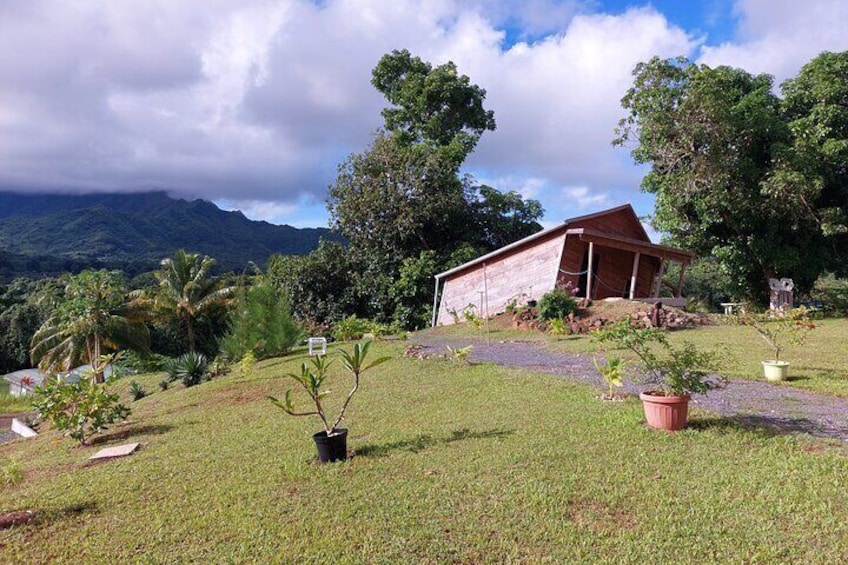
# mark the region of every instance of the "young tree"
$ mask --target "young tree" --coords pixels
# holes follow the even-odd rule
[[[56,305],[51,315],[33,336],[31,344],[31,358],[43,371],[50,372],[66,371],[79,364],[90,363],[94,369],[94,382],[103,382],[103,366],[99,363],[100,357],[109,351],[116,351],[123,348],[147,352],[149,336],[147,328],[139,316],[128,307],[125,281],[120,271],[86,270],[68,278],[63,297]]]
[[[253,351],[257,360],[287,354],[296,343],[300,335],[300,330],[292,318],[287,298],[276,290],[270,282],[260,275],[255,283],[239,291],[236,304],[230,319],[230,330],[221,342],[221,350],[229,354],[231,359],[239,360],[248,352]]]

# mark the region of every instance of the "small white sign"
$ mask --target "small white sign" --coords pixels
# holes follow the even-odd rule
[[[309,356],[320,355],[326,355],[327,347],[327,342],[326,338],[322,337],[309,337],[308,340]]]

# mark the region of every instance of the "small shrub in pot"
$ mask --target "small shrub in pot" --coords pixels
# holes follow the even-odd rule
[[[330,391],[321,390],[329,375],[328,370],[336,359],[330,359],[326,356],[314,356],[309,363],[301,363],[300,373],[287,373],[286,376],[296,381],[308,394],[315,409],[299,409],[295,404],[292,388],[287,390],[283,399],[268,396],[272,404],[293,416],[318,416],[322,423],[324,430],[313,435],[318,449],[320,461],[325,462],[346,459],[346,441],[347,429],[339,427],[351,400],[359,388],[361,375],[368,370],[388,360],[390,357],[382,357],[366,364],[366,360],[371,342],[356,343],[351,352],[340,350],[338,354],[342,365],[353,378],[353,385],[335,419],[329,418],[324,400]]]

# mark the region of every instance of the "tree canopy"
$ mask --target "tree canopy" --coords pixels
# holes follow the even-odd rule
[[[767,277],[792,277],[801,290],[808,289],[825,268],[844,273],[846,248],[844,208],[847,204],[845,155],[848,76],[845,72],[848,53],[823,54],[804,67],[798,77],[782,84],[782,99],[773,92],[773,79],[768,75],[753,75],[741,69],[693,64],[685,59],[666,60],[655,58],[634,69],[634,83],[621,101],[629,115],[620,122],[614,144],[635,143],[632,154],[636,162],[652,165],[642,182],[642,189],[656,195],[654,227],[668,233],[673,243],[717,259],[721,268],[735,283],[738,296],[762,300],[767,292]]]
[[[393,51],[383,56],[372,72],[372,84],[393,106],[381,110],[386,130],[392,133],[397,141],[403,146],[425,144],[441,148],[441,152],[458,168],[475,147],[485,130],[494,131],[496,127],[493,111],[484,109],[485,90],[471,82],[468,76],[458,74],[455,64],[450,62],[435,67],[404,50]]]

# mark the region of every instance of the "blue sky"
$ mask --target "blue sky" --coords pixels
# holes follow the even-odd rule
[[[542,200],[547,226],[568,217],[631,201],[641,215],[652,212],[652,200],[638,189],[644,170],[633,166],[627,150],[610,147],[614,126],[623,114],[619,104],[635,64],[650,57],[683,55],[710,65],[725,64],[774,75],[778,84],[823,50],[848,50],[848,4],[841,0],[656,0],[652,2],[617,0],[222,0],[212,3],[203,0],[116,2],[105,0],[7,0],[0,3],[0,153],[0,190],[77,192],[164,189],[181,198],[203,197],[254,218],[300,226],[326,225],[325,193],[344,157],[367,148],[384,102],[369,84],[370,71],[383,53],[403,47],[436,64],[450,61],[487,90],[487,107],[494,110],[499,129],[485,135],[466,168],[482,182]]]

